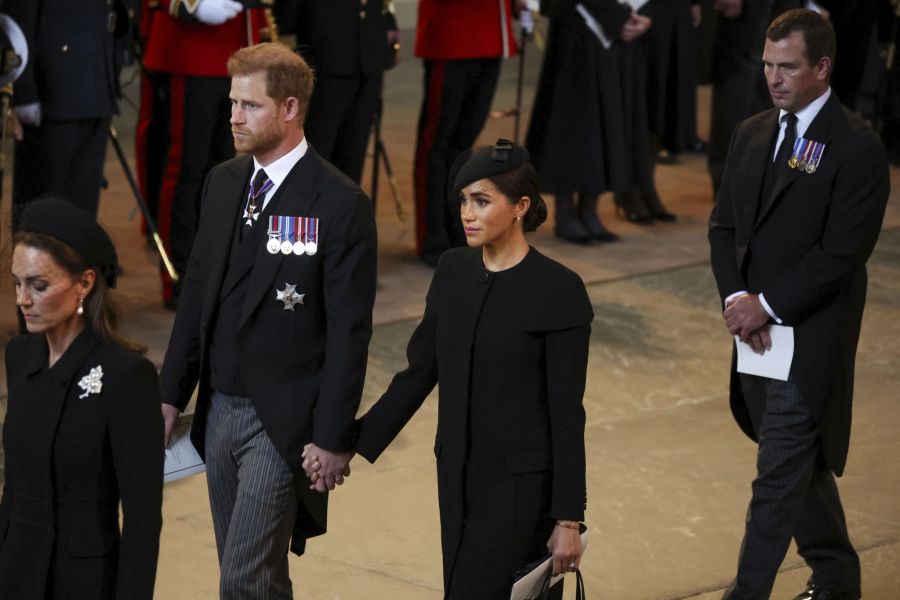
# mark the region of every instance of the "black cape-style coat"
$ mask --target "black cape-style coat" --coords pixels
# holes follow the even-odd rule
[[[849,443],[855,359],[867,289],[866,264],[880,233],[890,187],[888,164],[879,138],[862,120],[843,108],[833,93],[802,137],[825,145],[820,164],[813,174],[790,168],[779,174],[768,196],[761,197],[766,162],[773,156],[779,109],[768,110],[744,121],[733,135],[721,187],[710,221],[709,235],[712,267],[722,301],[738,290],[761,294],[784,325],[794,327],[795,348],[790,372],[819,427],[826,465],[839,476],[844,468]],[[731,408],[740,426],[751,438],[755,437],[733,360],[731,383]]]
[[[407,345],[408,368],[396,375],[383,397],[361,418],[356,451],[373,462],[402,429],[435,386],[440,381],[436,447],[445,588],[449,593],[454,572],[463,535],[465,489],[484,483],[465,478],[476,457],[483,466],[480,471],[501,495],[506,488],[514,491],[518,480],[539,472],[546,476],[545,490],[550,497],[515,498],[517,512],[529,504],[547,507],[546,518],[582,520],[586,503],[583,399],[592,309],[581,278],[532,248],[520,264],[499,274],[486,272],[480,249],[461,248],[445,252],[429,288],[424,316]],[[491,354],[481,353],[478,364],[471,364],[479,349],[473,346],[481,327],[507,331],[504,340],[491,340]],[[499,514],[494,528],[468,528],[465,535],[482,536],[486,542],[515,537],[502,529]],[[503,323],[479,323],[485,303],[496,302],[490,314],[502,316]],[[478,457],[469,454],[474,444],[488,439],[487,448]],[[476,379],[486,389],[471,389],[474,370],[480,370]],[[490,297],[498,291],[497,277],[504,277],[502,295]]]
[[[9,341],[5,354],[9,395],[3,434],[6,470],[0,513],[0,598],[22,600],[70,598],[150,600],[153,595],[162,518],[163,432],[157,371],[151,362],[137,353],[117,345],[100,341],[90,330],[84,330],[52,367],[48,367],[48,346],[44,335],[24,335]],[[99,387],[84,389],[78,384],[93,374],[99,376]],[[119,525],[119,501],[122,505],[122,529]]]

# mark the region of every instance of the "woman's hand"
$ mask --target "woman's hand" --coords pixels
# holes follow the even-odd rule
[[[558,525],[554,529],[547,543],[547,547],[552,556],[552,570],[553,576],[559,575],[569,571],[574,571],[579,567],[582,555],[581,538],[579,530]]]
[[[632,12],[628,20],[623,26],[620,35],[621,39],[625,42],[632,42],[646,33],[650,28],[652,24],[652,20],[647,16]]]

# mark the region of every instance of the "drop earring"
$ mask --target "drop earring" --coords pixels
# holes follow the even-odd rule
[[[83,303],[83,299],[79,297],[78,300],[78,305],[76,311],[77,315],[83,315],[84,313]]]

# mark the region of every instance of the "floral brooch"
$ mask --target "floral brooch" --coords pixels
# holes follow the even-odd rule
[[[78,398],[84,398],[92,394],[99,394],[102,389],[102,379],[103,373],[102,366],[99,365],[91,369],[90,373],[82,378],[78,383],[78,385],[84,392]]]

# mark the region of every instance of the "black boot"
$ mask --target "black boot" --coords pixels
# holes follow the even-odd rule
[[[592,237],[576,214],[576,210],[571,195],[556,195],[556,202],[555,227],[554,229],[555,235],[567,241],[578,244],[586,244],[590,242]]]
[[[654,218],[645,205],[640,193],[635,190],[619,193],[614,194],[614,200],[618,214],[624,218],[632,222],[645,225],[654,223]]]
[[[650,213],[655,219],[665,222],[672,222],[676,220],[676,215],[670,212],[664,207],[658,194],[655,189],[641,191],[641,193],[644,203]]]
[[[592,194],[579,193],[577,209],[579,219],[593,240],[601,242],[610,242],[619,240],[619,236],[609,231],[602,223],[597,213],[598,195]]]

